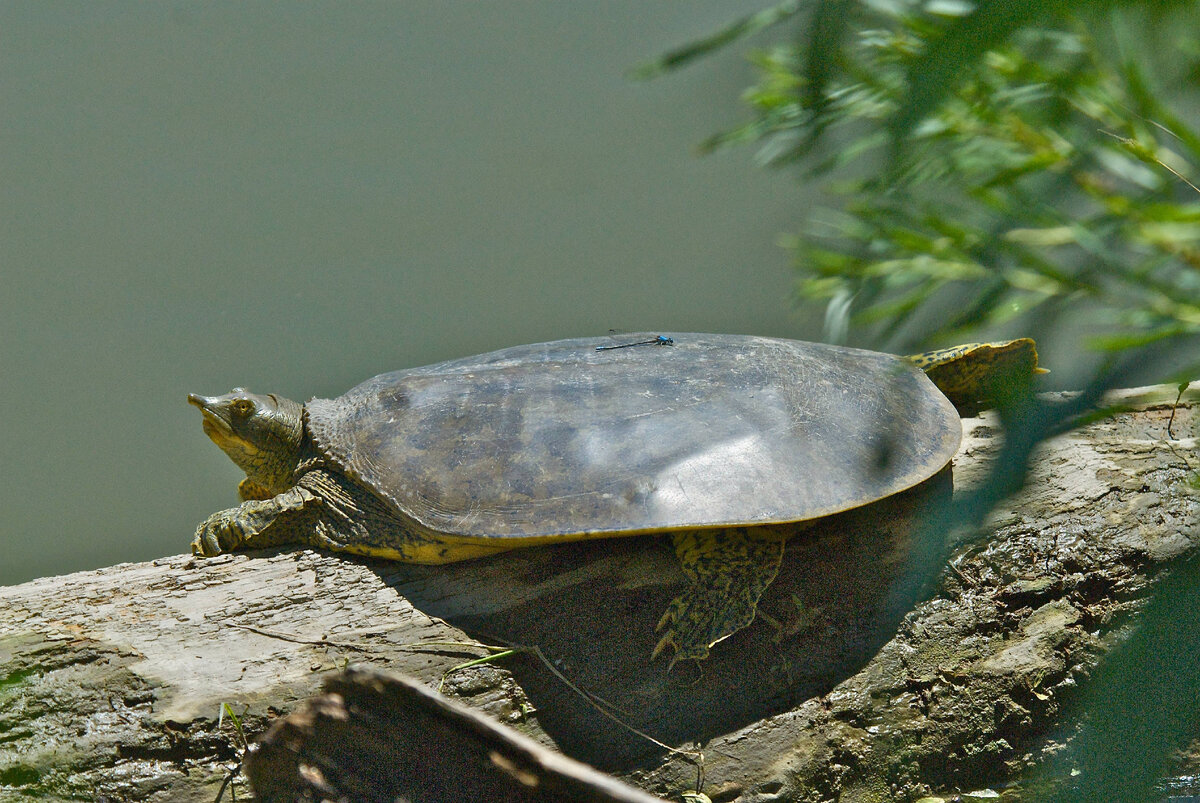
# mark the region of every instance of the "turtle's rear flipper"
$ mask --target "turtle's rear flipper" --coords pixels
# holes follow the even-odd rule
[[[1039,366],[1035,342],[1028,337],[1014,340],[994,343],[971,343],[909,356],[910,360],[923,370],[964,417],[977,415],[980,410],[1011,402],[1030,389],[1033,375],[1049,372]]]
[[[656,629],[664,632],[653,653],[655,658],[669,646],[675,649],[669,665],[683,659],[699,660],[707,657],[711,646],[752,623],[760,596],[778,574],[786,536],[783,530],[766,527],[682,531],[672,535],[676,552],[690,581],[689,588],[670,603]]]

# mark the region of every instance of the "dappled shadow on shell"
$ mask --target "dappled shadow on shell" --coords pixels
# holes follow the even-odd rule
[[[671,745],[702,742],[823,694],[860,669],[892,634],[912,602],[896,589],[919,588],[936,567],[916,566],[916,537],[937,529],[925,526],[950,497],[950,469],[912,490],[796,530],[789,538],[781,571],[760,602],[760,614],[750,626],[716,645],[705,662],[681,662],[669,671],[663,656],[651,663],[656,624],[672,598],[684,588],[684,578],[667,537],[627,537],[521,550],[488,559],[434,567],[369,562],[382,579],[426,614],[440,617],[485,642],[537,646],[577,687],[602,697],[627,724]],[[503,661],[527,694],[542,727],[566,754],[609,771],[628,769],[661,753],[661,749],[605,718],[531,655]]]

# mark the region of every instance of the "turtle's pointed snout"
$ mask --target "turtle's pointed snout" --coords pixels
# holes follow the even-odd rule
[[[222,417],[220,412],[223,406],[223,398],[218,396],[209,397],[192,393],[187,396],[188,403],[197,408],[207,416],[213,416]]]

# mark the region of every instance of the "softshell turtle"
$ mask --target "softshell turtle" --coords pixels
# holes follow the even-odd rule
[[[704,334],[630,335],[637,347],[612,349],[609,339],[573,339],[524,346],[376,376],[337,398],[299,402],[239,390],[217,397],[188,396],[202,410],[204,430],[247,474],[238,487],[244,503],[210,516],[198,529],[191,549],[200,555],[293,542],[413,563],[448,563],[546,543],[670,532],[690,585],[670,606],[658,626],[666,630],[654,653],[672,645],[675,660],[704,658],[712,645],[752,622],[759,597],[778,572],[785,539],[800,523],[871,503],[927,480],[948,464],[960,443],[961,426],[954,406],[921,369],[936,371],[961,404],[978,404],[983,376],[1029,375],[1038,363],[1032,340],[978,344],[908,358],[850,348],[762,337]]]

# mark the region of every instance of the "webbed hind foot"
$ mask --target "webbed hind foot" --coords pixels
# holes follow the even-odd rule
[[[712,646],[750,624],[754,619],[759,599],[779,571],[786,535],[781,529],[765,527],[685,531],[673,534],[675,549],[691,586],[671,602],[657,626],[657,631],[665,631],[654,650],[652,660],[670,647],[674,648],[669,667],[682,659],[701,660],[707,657]]]

